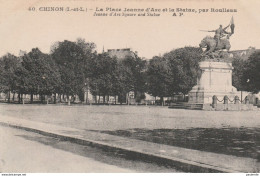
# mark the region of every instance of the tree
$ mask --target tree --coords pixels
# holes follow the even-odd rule
[[[78,93],[79,87],[83,86],[84,82],[83,77],[76,73],[81,72],[83,71],[82,67],[78,68],[82,61],[84,56],[83,50],[74,42],[68,41],[66,40],[62,42],[59,42],[55,48],[53,50],[51,55],[54,60],[57,64],[59,68],[60,74],[61,75],[60,94],[66,95],[67,97],[69,96],[73,96]],[[80,82],[80,84],[76,83]]]
[[[27,88],[28,92],[26,92],[31,94],[31,104],[33,101],[33,95],[39,94],[41,97],[42,102],[44,98],[44,95],[51,95],[52,93],[56,93],[59,89],[60,80],[60,76],[58,68],[55,63],[49,55],[47,54],[42,53],[38,48],[33,48],[32,51],[22,57],[23,58],[22,65],[26,70],[27,71],[22,71],[26,74],[27,72],[28,79]]]
[[[98,54],[97,56],[92,58],[91,63],[90,85],[90,89],[91,93],[95,96],[103,96],[103,101],[105,100],[105,96],[113,95],[116,92],[113,92],[113,83],[115,83],[115,74],[117,63],[117,62],[116,58],[113,58],[109,57],[107,53],[101,53],[103,54]]]
[[[125,73],[123,73],[125,76],[125,78],[123,79],[127,80],[128,84],[127,83],[129,91],[134,91],[135,98],[137,101],[138,97],[139,99],[141,98],[136,96],[139,94],[141,94],[145,92],[146,90],[146,76],[145,72],[146,68],[146,61],[135,55],[135,57],[132,57],[130,56],[123,59],[121,65],[123,69],[124,67]]]
[[[7,93],[8,97],[8,102],[10,102],[10,94],[12,91],[13,95],[17,92],[17,78],[16,71],[21,65],[19,58],[9,53],[5,55],[0,59],[0,87],[1,91]],[[13,97],[14,99],[14,96]]]
[[[81,38],[78,38],[76,41],[76,43],[83,51],[85,55],[92,55],[90,54],[95,52],[96,44],[92,42],[86,42],[85,39]]]
[[[260,51],[257,51],[250,55],[248,61],[246,61],[244,73],[242,79],[242,83],[247,91],[253,92],[254,93],[258,93],[260,90],[260,55]]]
[[[201,74],[199,67],[199,61],[201,61],[201,55],[202,51],[200,48],[192,47],[183,47],[185,48],[180,48],[167,53],[163,56],[167,61],[167,63],[169,67],[169,74],[171,78],[169,81],[168,86],[169,94],[172,95],[181,93],[185,95],[186,94],[191,90],[194,85],[196,85],[197,79]]]
[[[28,70],[26,70],[22,65],[16,69],[15,72],[16,78],[15,76],[17,90],[19,102],[20,104],[23,96],[24,93],[25,95],[28,91],[28,86],[30,82],[30,78],[29,80],[30,74]]]
[[[163,97],[165,97],[169,95],[168,86],[168,82],[170,78],[169,71],[169,67],[168,67],[166,59],[158,56],[154,56],[149,62],[147,72],[146,70],[147,77],[147,81],[148,93],[156,97],[156,96],[160,97],[161,104],[162,102],[163,104]]]
[[[90,65],[89,63],[92,57],[94,57],[94,53],[95,43],[86,43],[84,39],[78,39],[77,42],[72,42],[66,40],[62,42],[56,42],[52,47],[51,55],[57,64],[59,68],[62,82],[60,86],[61,92],[63,95],[72,96],[79,95],[82,102],[84,98],[83,93],[83,87],[85,86],[86,80],[90,75],[89,71]]]
[[[113,76],[114,79],[112,81],[113,86],[112,89],[112,95],[116,95],[118,96],[118,100],[121,104],[126,101],[126,94],[130,92],[130,91],[134,89],[134,84],[132,72],[130,68],[122,61],[118,61],[116,65],[116,68],[114,73]]]
[[[237,57],[232,61],[232,65],[234,69],[233,68],[232,75],[232,85],[238,89],[240,91],[246,90],[245,89],[244,80],[243,76],[245,72],[246,61],[239,57]]]

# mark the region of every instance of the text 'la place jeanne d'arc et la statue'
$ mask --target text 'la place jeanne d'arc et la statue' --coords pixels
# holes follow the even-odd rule
[[[168,12],[166,11],[173,12],[193,12],[195,13],[200,12],[198,13],[205,12],[237,12],[237,9],[219,8],[201,9],[197,9],[199,10],[192,8],[114,8],[108,7],[104,8],[96,7],[95,11],[96,10],[98,12]]]

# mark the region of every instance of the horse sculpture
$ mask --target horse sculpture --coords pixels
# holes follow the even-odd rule
[[[208,56],[212,58],[216,57],[214,56],[214,52],[226,49],[228,52],[231,47],[230,43],[228,39],[220,39],[218,45],[217,42],[213,37],[207,36],[201,41],[202,42],[198,45],[202,48],[206,48],[206,49],[203,53],[202,55],[204,56]]]

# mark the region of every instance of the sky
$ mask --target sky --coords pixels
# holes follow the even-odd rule
[[[77,0],[40,0],[0,0],[0,37],[1,41],[0,48],[0,57],[8,52],[13,54],[18,55],[20,50],[29,52],[33,48],[38,47],[42,52],[49,53],[51,45],[58,41],[68,40],[73,41],[80,37],[90,42],[94,42],[97,46],[97,51],[100,52],[104,49],[132,48],[132,50],[137,51],[139,56],[149,59],[156,55],[163,54],[170,51],[170,50],[186,46],[198,46],[201,40],[207,35],[214,36],[214,33],[203,32],[199,30],[213,30],[218,28],[221,23],[224,26],[228,25],[233,15],[235,26],[235,34],[230,37],[231,50],[235,50],[246,49],[250,46],[260,49],[260,12],[258,8],[260,5],[260,0],[182,0],[170,1],[166,0],[162,1],[131,0],[115,0],[111,1],[105,0],[91,0],[87,1]],[[149,8],[168,9],[184,8],[207,9],[213,8],[220,9],[224,8],[231,9],[237,9],[236,13],[225,12],[203,13],[185,13],[180,17],[175,17],[169,12],[163,13],[158,17],[108,17],[92,16],[96,8],[107,8],[105,7],[118,8]],[[40,11],[39,7],[68,7],[72,8],[81,7],[88,10],[84,12],[60,12]],[[36,11],[28,11],[29,7],[35,7]]]

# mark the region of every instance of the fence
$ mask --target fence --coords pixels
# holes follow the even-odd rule
[[[226,95],[224,96],[222,100],[219,100],[215,94],[212,98],[212,103],[213,109],[217,104],[219,102],[223,102],[223,104],[228,104],[230,102],[236,104],[242,103],[241,104],[244,102],[244,104],[249,104],[249,99],[247,95],[244,100],[240,100],[238,96],[235,96],[233,100],[232,100]]]

